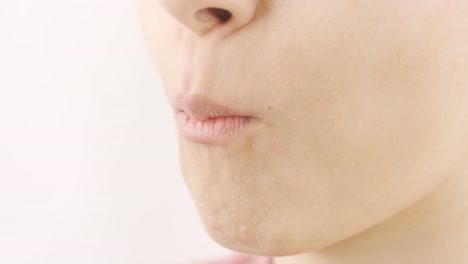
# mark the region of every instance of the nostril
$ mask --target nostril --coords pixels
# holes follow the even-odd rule
[[[224,9],[218,8],[208,8],[209,12],[210,12],[216,17],[223,23],[228,21],[231,17],[232,16],[231,12],[228,11]]]
[[[212,19],[214,17],[220,21],[218,22],[224,23],[228,21],[232,16],[231,12],[228,11],[224,9],[211,7],[209,8],[202,9],[197,11],[196,15],[200,20],[205,21]]]

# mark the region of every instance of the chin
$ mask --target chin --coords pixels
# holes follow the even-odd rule
[[[279,245],[279,243],[272,243],[270,239],[263,236],[260,237],[255,235],[248,234],[241,232],[236,233],[231,230],[210,229],[210,227],[205,226],[205,229],[210,237],[217,243],[222,246],[228,249],[239,252],[249,254],[267,256],[276,256],[289,253],[285,251],[283,246]]]
[[[259,237],[241,234],[233,234],[232,231],[212,230],[208,229],[205,225],[205,229],[210,237],[218,244],[228,249],[243,253],[264,256],[276,257],[296,255],[315,250],[310,248],[299,247],[293,243],[288,243],[289,238],[286,236],[270,234],[270,236],[261,236]]]
[[[305,241],[303,236],[302,238],[288,232],[289,228],[277,221],[272,220],[276,218],[263,218],[258,216],[268,212],[258,210],[256,214],[243,218],[241,213],[235,216],[228,216],[225,214],[201,214],[201,219],[205,230],[210,237],[218,244],[228,249],[243,253],[264,256],[274,257],[295,255],[317,250],[325,246],[323,241]]]

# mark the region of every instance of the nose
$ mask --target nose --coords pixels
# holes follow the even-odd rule
[[[220,29],[224,34],[228,34],[237,30],[245,26],[251,21],[255,14],[258,0],[158,0],[161,4],[169,14],[170,14],[181,24],[197,35],[201,37],[215,29]]]

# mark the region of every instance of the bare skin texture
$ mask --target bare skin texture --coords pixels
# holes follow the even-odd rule
[[[157,69],[163,81],[168,101],[173,104],[176,94],[201,95],[250,111],[258,120],[253,132],[220,145],[199,144],[179,136],[181,170],[207,232],[218,243],[230,249],[252,254],[274,256],[274,264],[403,264],[468,263],[468,110],[468,0],[428,0],[424,1],[384,0],[138,0],[142,28]],[[231,12],[229,20],[223,22],[220,15],[209,11],[210,6]]]

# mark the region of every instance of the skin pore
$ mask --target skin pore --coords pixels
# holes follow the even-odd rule
[[[181,171],[208,234],[218,243],[236,251],[274,257],[274,264],[363,264],[468,263],[468,156],[468,6],[468,1],[462,0],[376,0],[137,0],[143,32],[170,104],[176,113],[178,96],[202,96],[242,110],[257,119],[250,131],[219,145],[200,144],[178,135]]]

